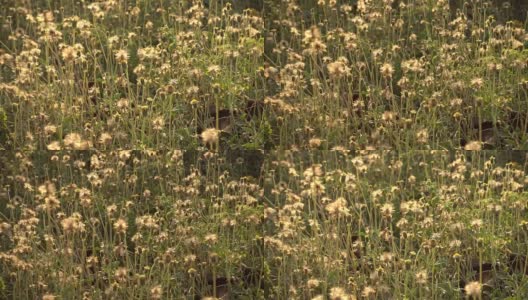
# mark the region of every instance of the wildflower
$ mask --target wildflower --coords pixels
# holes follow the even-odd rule
[[[149,21],[148,20],[145,24],[145,28],[148,30],[151,30],[154,26],[153,22]]]
[[[212,65],[207,68],[208,73],[212,74],[213,75],[218,75],[221,71],[221,67],[217,65]]]
[[[341,197],[330,203],[325,208],[330,215],[345,216],[346,216],[350,215],[349,210],[347,207],[347,202],[345,198]]]
[[[483,224],[483,220],[481,219],[475,219],[470,222],[472,227],[476,227],[474,228],[479,229],[481,228]]]
[[[57,130],[57,127],[53,125],[47,125],[44,127],[44,131],[46,135],[54,134]]]
[[[114,204],[111,205],[106,208],[107,215],[110,217],[112,217],[117,211],[117,206]]]
[[[0,234],[6,233],[9,232],[12,226],[8,223],[4,222],[2,223],[0,223]]]
[[[308,43],[312,42],[312,41],[321,39],[321,33],[318,27],[316,26],[312,26],[311,28],[305,31],[304,36],[303,42]]]
[[[215,242],[219,239],[218,238],[216,234],[208,234],[204,237],[204,241],[211,244],[217,243]]]
[[[151,299],[154,300],[162,299],[161,298],[163,292],[162,287],[161,285],[158,285],[154,287],[150,290]]]
[[[111,134],[107,132],[102,132],[98,140],[99,143],[102,144],[107,144],[111,142],[112,138]]]
[[[126,280],[128,276],[128,271],[125,267],[121,267],[117,269],[114,274],[115,277],[118,282],[122,282],[126,281]]]
[[[316,148],[320,147],[321,143],[322,145],[322,140],[318,138],[313,138],[309,140],[309,144],[310,148]]]
[[[350,72],[350,68],[346,65],[347,61],[346,58],[341,58],[336,61],[328,64],[327,67],[330,78],[334,79],[338,79],[346,75]]]
[[[131,15],[135,17],[137,17],[141,11],[142,10],[138,7],[136,6],[132,8],[130,12]]]
[[[49,196],[44,199],[45,204],[45,208],[47,211],[51,211],[56,209],[60,207],[60,201],[54,196]]]
[[[131,150],[121,150],[120,152],[119,150],[118,156],[120,160],[125,161],[129,159],[131,155]]]
[[[425,144],[427,141],[429,137],[427,130],[428,129],[421,129],[423,130],[419,130],[416,134],[417,141],[422,144]]]
[[[320,281],[316,279],[312,278],[307,281],[307,286],[309,289],[313,289],[317,288],[320,284]]]
[[[465,285],[464,289],[467,295],[468,296],[474,298],[474,299],[479,298],[480,298],[482,289],[482,285],[480,282],[474,281]]]
[[[165,124],[165,122],[162,116],[160,116],[155,118],[154,118],[152,122],[154,131],[155,130],[158,131],[162,130]]]
[[[385,203],[381,208],[381,213],[383,217],[387,219],[391,219],[392,217],[393,211],[394,213],[394,208],[392,204],[390,203]]]
[[[450,105],[453,106],[461,106],[463,104],[463,100],[460,98],[455,98],[450,100]]]
[[[367,286],[363,289],[362,293],[362,296],[365,298],[371,298],[375,296],[376,292],[376,291],[373,287],[369,286]]]
[[[65,146],[68,146],[76,150],[86,150],[90,148],[92,146],[90,142],[86,140],[83,140],[80,134],[76,133],[71,133],[66,135],[63,141]]]
[[[85,20],[79,20],[76,24],[76,28],[80,30],[81,31],[87,30],[91,27],[91,23],[89,21]]]
[[[127,50],[121,49],[122,50],[117,50],[115,53],[115,58],[117,62],[121,64],[125,64],[127,63],[129,58],[129,54],[128,54]]]
[[[478,141],[470,141],[464,146],[464,150],[469,151],[480,151],[482,148],[482,142]]]
[[[91,267],[95,267],[99,264],[99,260],[97,256],[95,256],[91,255],[86,258],[86,264]]]
[[[74,47],[70,46],[67,46],[62,49],[61,55],[64,61],[68,63],[72,62],[78,57],[78,53],[76,49]]]
[[[384,63],[380,68],[381,75],[386,78],[391,78],[394,72],[393,66],[392,65],[388,63]]]
[[[108,45],[109,48],[111,49],[115,47],[119,41],[119,36],[115,35],[113,36],[112,36],[107,39]]]
[[[198,271],[194,268],[189,268],[187,272],[188,272],[188,274],[192,276],[196,275]]]
[[[397,116],[398,115],[394,112],[390,111],[385,111],[382,115],[382,120],[385,122],[389,123],[395,120]]]
[[[150,215],[145,215],[136,218],[136,224],[140,229],[145,228],[150,229],[154,229],[159,227],[154,218]]]
[[[207,145],[211,145],[216,144],[219,140],[219,133],[220,131],[214,128],[209,128],[205,130],[201,133],[201,135],[202,141]]]
[[[349,297],[348,295],[343,288],[339,287],[334,287],[330,289],[330,299],[334,300],[338,300],[349,299]]]
[[[416,282],[419,284],[426,284],[427,282],[427,272],[426,270],[422,270],[418,272],[415,275]]]
[[[160,51],[157,49],[151,46],[147,47],[138,49],[137,54],[140,61],[149,60],[156,60],[160,58]]]
[[[128,227],[126,220],[120,218],[115,222],[114,222],[113,226],[117,233],[124,234],[125,234]]]
[[[372,201],[375,202],[379,201],[379,200],[382,196],[383,195],[383,191],[380,189],[378,189],[371,192]]]
[[[120,110],[124,110],[129,107],[129,100],[125,98],[122,98],[120,99],[116,102],[117,109],[118,107]]]
[[[393,259],[393,254],[390,252],[385,252],[380,255],[380,261],[384,263],[388,263],[392,261]]]
[[[510,38],[512,39],[509,41],[511,41],[512,49],[518,49],[523,47],[524,45],[524,43],[514,38]]]
[[[58,141],[55,141],[51,142],[51,143],[47,145],[47,149],[51,151],[56,151],[61,150],[61,147],[59,142]]]
[[[484,80],[481,78],[475,78],[473,79],[472,79],[470,83],[472,84],[470,85],[477,89],[481,88],[483,86]]]
[[[75,233],[84,232],[85,230],[85,226],[80,219],[81,217],[79,214],[75,213],[70,216],[70,217],[66,218],[61,221],[61,225],[65,233]]]
[[[304,35],[303,42],[309,46],[306,50],[305,48],[305,53],[309,55],[314,55],[321,54],[325,52],[326,52],[327,47],[323,42],[321,38],[321,33],[319,29],[315,26],[312,26],[310,29],[305,31]]]

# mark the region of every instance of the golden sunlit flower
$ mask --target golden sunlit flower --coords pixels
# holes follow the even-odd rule
[[[154,286],[156,287],[151,288],[150,293],[150,298],[153,300],[158,300],[162,298],[163,290],[161,285]]]
[[[161,116],[154,118],[152,121],[153,129],[157,131],[158,131],[162,130],[165,124],[165,122],[163,116]]]
[[[394,206],[390,203],[386,203],[380,208],[381,214],[384,218],[390,219],[391,217],[392,219],[392,215],[394,211]]]
[[[481,283],[477,281],[467,283],[464,288],[466,295],[475,299],[476,299],[480,298],[482,290],[482,285]]]
[[[127,280],[128,276],[128,272],[127,268],[123,267],[121,267],[117,269],[114,274],[115,278],[118,282],[123,282]]]
[[[122,49],[120,50],[115,51],[115,58],[117,62],[121,64],[125,64],[128,62],[129,56],[129,55],[127,50]]]
[[[78,56],[78,52],[77,51],[74,47],[70,46],[67,46],[63,48],[61,53],[62,57],[65,62],[70,63],[74,61]]]
[[[125,234],[128,227],[126,220],[122,219],[119,219],[115,222],[114,222],[113,226],[117,233],[121,234]]]
[[[482,148],[482,142],[478,141],[470,141],[464,146],[464,150],[471,151],[480,151]]]
[[[348,75],[349,71],[350,73],[350,69],[346,64],[348,63],[346,58],[343,57],[334,62],[328,64],[327,67],[329,76],[334,79],[338,79],[344,76]]]
[[[47,145],[47,149],[52,151],[56,151],[61,150],[61,147],[60,142],[56,141],[55,141],[51,142],[51,143]]]
[[[348,300],[349,298],[349,296],[343,288],[339,287],[332,287],[330,290],[330,295],[329,295],[331,300]]]
[[[341,197],[330,203],[325,207],[325,208],[327,212],[331,215],[336,216],[346,216],[350,215],[349,211],[348,207],[347,209],[348,204],[345,198]]]
[[[204,144],[208,145],[212,145],[218,143],[220,131],[214,128],[207,128],[209,129],[205,129],[201,134],[201,137]]]
[[[427,129],[420,129],[416,134],[416,136],[418,143],[424,144],[427,143],[429,136]]]
[[[427,282],[427,272],[426,270],[422,270],[418,272],[415,275],[416,282],[419,284],[426,284]]]
[[[108,144],[112,141],[112,137],[110,133],[106,132],[102,132],[98,140],[99,143],[102,144]]]
[[[388,78],[392,77],[394,70],[392,65],[388,63],[384,63],[380,68],[380,72],[383,77]]]

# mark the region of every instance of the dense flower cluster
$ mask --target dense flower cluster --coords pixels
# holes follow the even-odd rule
[[[527,208],[528,88],[528,39],[521,1],[377,0],[283,0],[33,1],[11,0],[0,18],[0,149],[0,217],[0,299],[336,299],[528,299]]]

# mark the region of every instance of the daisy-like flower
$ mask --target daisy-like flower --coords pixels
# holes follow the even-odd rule
[[[328,204],[325,208],[327,212],[331,215],[338,216],[342,215],[343,216],[348,216],[350,213],[348,208],[347,207],[347,202],[345,198],[341,197]]]
[[[115,278],[118,282],[122,282],[126,281],[128,276],[128,272],[127,268],[121,267],[117,269],[114,274]]]
[[[472,84],[470,85],[477,89],[481,88],[483,86],[484,82],[485,81],[481,78],[476,78],[472,79],[470,83]]]
[[[204,144],[209,145],[211,145],[216,144],[219,140],[219,136],[220,130],[218,130],[214,128],[207,128],[209,129],[205,129],[201,134],[201,137]]]
[[[482,148],[482,142],[478,141],[470,141],[464,146],[464,150],[469,151],[480,151]]]
[[[113,225],[113,226],[117,233],[122,234],[126,233],[127,227],[128,229],[128,225],[126,221],[126,220],[119,218]]]
[[[332,287],[330,290],[330,299],[335,300],[349,299],[349,296],[343,288],[339,287]]]
[[[380,72],[383,77],[387,78],[391,78],[394,72],[394,69],[392,65],[388,63],[384,63],[380,68]]]
[[[467,296],[476,299],[480,298],[482,290],[482,284],[476,280],[465,285],[464,289]]]
[[[111,142],[112,141],[112,137],[110,133],[106,132],[102,132],[98,140],[99,143],[102,144],[107,144]]]
[[[158,285],[154,287],[150,290],[150,295],[152,300],[157,300],[162,298],[163,290],[161,285]]]
[[[47,149],[51,151],[56,151],[61,150],[61,147],[60,142],[56,141],[55,141],[51,142],[51,143],[47,145]]]
[[[78,57],[78,53],[76,49],[75,48],[71,46],[66,46],[68,47],[63,48],[61,54],[62,57],[64,61],[68,63],[72,62]]]
[[[129,54],[128,54],[127,50],[121,49],[116,51],[115,52],[115,57],[116,61],[120,64],[125,64],[127,63],[129,58]]]
[[[420,271],[415,274],[416,283],[417,282],[419,284],[426,284],[427,282],[427,271],[423,270]]]
[[[329,75],[331,78],[338,79],[346,75],[350,72],[350,68],[346,65],[347,61],[346,58],[341,58],[336,61],[328,64],[327,67]]]
[[[386,203],[380,208],[381,214],[382,216],[387,219],[391,219],[394,211],[394,206],[390,203]]]
[[[162,116],[161,116],[154,118],[152,122],[153,128],[154,130],[158,131],[162,130],[165,124],[165,122]]]

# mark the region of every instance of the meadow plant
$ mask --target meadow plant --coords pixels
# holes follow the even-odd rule
[[[279,0],[41,1],[3,0],[0,21],[0,299],[340,299],[528,299],[528,177],[527,172],[528,122],[528,36],[524,1],[448,0]]]

